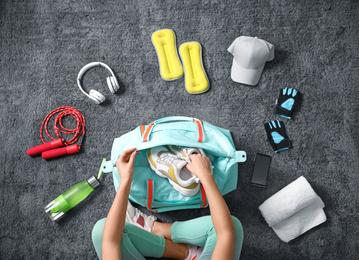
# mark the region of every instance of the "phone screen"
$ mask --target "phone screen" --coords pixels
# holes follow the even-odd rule
[[[268,175],[272,157],[267,155],[257,153],[253,170],[251,183],[256,186],[265,187],[266,185],[267,177]]]

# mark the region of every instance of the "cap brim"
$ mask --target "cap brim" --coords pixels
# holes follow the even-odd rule
[[[231,77],[233,81],[244,84],[253,86],[258,84],[260,78],[264,67],[264,63],[260,68],[254,70],[250,69],[246,69],[239,66],[233,57],[233,61],[231,71]]]

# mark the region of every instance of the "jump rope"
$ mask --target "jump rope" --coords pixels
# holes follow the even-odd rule
[[[62,106],[51,111],[45,118],[42,123],[40,130],[40,137],[43,143],[43,144],[30,148],[26,151],[29,156],[33,156],[41,153],[44,159],[49,159],[65,155],[79,152],[82,146],[83,138],[85,134],[85,119],[82,113],[81,113],[76,109],[72,107],[68,106]],[[62,121],[65,116],[71,116],[76,120],[77,124],[75,128],[71,129],[68,128],[63,125]],[[54,131],[57,137],[58,138],[54,138],[49,132],[49,128],[48,127],[51,117],[55,117],[54,122]],[[69,140],[66,140],[60,135],[62,134],[71,135],[72,133],[73,137]],[[44,129],[48,137],[53,141],[46,142],[43,136]]]
[[[61,138],[59,132],[66,134],[74,134],[73,138],[66,142],[66,144],[74,144],[81,137],[85,134],[85,119],[83,115],[76,109],[72,107],[68,106],[64,106],[55,109],[48,114],[43,121],[41,126],[40,133],[40,137],[44,144],[45,142],[42,135],[43,131],[43,128],[45,128],[46,133],[52,140],[56,140],[50,134],[47,127],[50,120],[52,116],[53,116],[57,113],[60,113],[56,116],[55,121],[54,130],[57,136],[57,137]],[[73,129],[69,129],[63,126],[62,122],[62,118],[68,115],[72,116],[77,122],[77,127]],[[81,146],[81,141],[80,144]]]

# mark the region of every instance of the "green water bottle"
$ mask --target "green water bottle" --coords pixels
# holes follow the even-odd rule
[[[88,196],[95,188],[99,186],[98,180],[93,176],[85,180],[76,184],[48,204],[44,209],[46,213],[50,218],[51,220],[56,221],[60,219],[65,213],[74,207]]]

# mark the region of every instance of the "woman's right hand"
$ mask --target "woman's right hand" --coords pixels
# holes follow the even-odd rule
[[[117,158],[116,164],[119,174],[121,181],[130,180],[131,183],[132,181],[132,177],[134,169],[134,162],[136,157],[140,152],[141,151],[136,151],[136,148],[130,148],[132,149],[125,150],[118,159]]]
[[[189,157],[191,161],[191,164],[187,164],[186,166],[188,170],[196,176],[202,181],[203,179],[207,177],[212,176],[211,165],[209,158],[201,154],[190,154]]]

